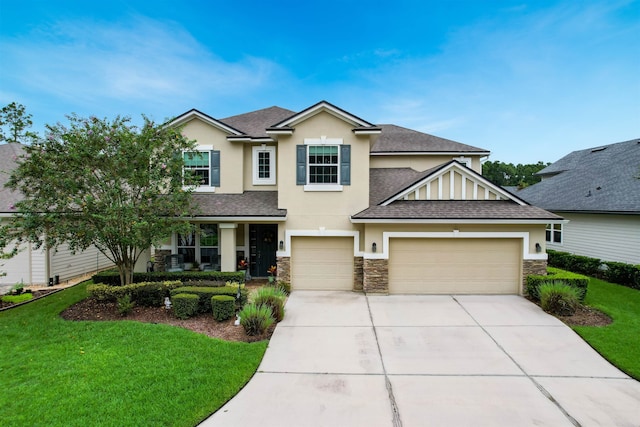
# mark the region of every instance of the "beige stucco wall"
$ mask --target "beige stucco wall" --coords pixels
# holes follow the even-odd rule
[[[350,216],[368,207],[369,187],[369,136],[355,136],[352,130],[353,126],[324,111],[295,126],[293,136],[279,136],[277,172],[278,170],[279,207],[287,209],[288,217],[285,228],[294,230],[307,229],[317,230],[321,227],[328,229],[353,230],[354,228],[349,219]],[[343,144],[351,145],[351,185],[344,185],[342,191],[304,191],[304,186],[296,184],[296,145],[304,144],[304,138],[319,138],[323,136],[330,138],[343,138]],[[283,239],[283,231],[285,227],[280,227],[279,239]]]
[[[455,158],[459,158],[461,155],[414,155],[389,155],[383,156],[375,155],[371,156],[370,162],[371,168],[397,168],[408,167],[418,171],[423,171],[443,164]],[[481,174],[481,167],[480,156],[464,156],[472,159],[472,169]]]
[[[452,232],[455,228],[460,232],[529,232],[529,242],[528,253],[536,253],[534,244],[539,243],[542,249],[541,253],[544,253],[545,247],[545,225],[541,224],[523,225],[457,224],[365,224],[365,229],[364,248],[365,252],[371,252],[372,243],[376,242],[378,254],[383,252],[383,232]]]
[[[226,139],[227,134],[219,129],[198,119],[194,119],[185,124],[182,133],[192,140],[196,140],[198,146],[213,146],[213,150],[220,150],[220,186],[215,189],[215,193],[242,193],[243,189],[243,158],[244,149],[242,142],[231,142]]]

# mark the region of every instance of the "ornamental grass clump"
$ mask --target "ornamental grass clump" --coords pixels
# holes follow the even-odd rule
[[[272,316],[271,308],[265,305],[257,305],[253,303],[245,305],[243,309],[239,312],[240,322],[248,336],[252,336],[264,334],[269,327],[274,323],[274,319]]]
[[[274,319],[278,322],[282,321],[285,313],[284,304],[286,297],[286,293],[281,288],[277,287],[266,286],[256,290],[252,297],[253,303],[256,305],[264,305],[270,308]]]
[[[540,296],[541,306],[543,310],[554,315],[567,316],[573,315],[579,305],[579,290],[560,281],[546,282],[540,285],[538,290]]]

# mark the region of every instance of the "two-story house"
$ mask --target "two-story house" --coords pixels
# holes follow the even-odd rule
[[[299,112],[273,107],[219,120],[193,109],[170,122],[198,143],[197,153],[184,153],[185,165],[203,178],[194,195],[199,211],[193,219],[199,230],[189,236],[175,235],[156,251],[156,261],[168,253],[182,254],[187,262],[197,261],[225,271],[235,271],[239,260],[247,258],[252,276],[266,276],[268,267],[277,264],[278,278],[290,282],[293,289],[348,290],[388,293],[494,293],[521,294],[523,275],[546,271],[545,228],[549,223],[561,222],[563,218],[531,205],[480,176],[481,160],[489,155],[489,151],[393,125],[375,125],[324,101]]]

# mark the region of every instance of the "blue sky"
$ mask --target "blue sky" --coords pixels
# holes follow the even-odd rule
[[[33,116],[34,130],[42,133],[45,123],[64,122],[66,113],[104,117],[127,115],[137,120],[143,113],[160,122],[194,107],[218,119],[274,105],[298,111],[324,99],[368,121],[380,124],[393,123],[493,151],[490,160],[520,163],[557,160],[568,152],[640,137],[640,1],[483,1],[260,1],[60,1],[0,0],[0,105],[19,101]]]

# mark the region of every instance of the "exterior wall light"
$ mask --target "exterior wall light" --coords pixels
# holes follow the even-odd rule
[[[279,242],[279,249],[282,250],[284,249],[284,243],[281,239]]]
[[[542,250],[541,245],[538,243],[535,244],[535,249],[537,253],[540,253]]]
[[[377,245],[374,241],[374,243],[372,243],[372,252],[375,253],[376,253],[377,249]]]

